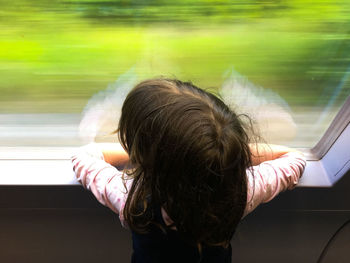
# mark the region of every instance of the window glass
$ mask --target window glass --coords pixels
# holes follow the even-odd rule
[[[285,144],[296,147],[312,147],[320,138],[349,94],[350,44],[349,38],[350,18],[350,1],[261,0],[232,2],[224,0],[209,1],[167,0],[96,1],[92,0],[26,0],[6,1],[0,0],[0,146],[72,146],[84,144],[92,135],[79,137],[79,122],[93,108],[97,113],[85,122],[83,130],[91,124],[99,140],[111,139],[105,135],[114,129],[116,122],[104,130],[107,114],[112,113],[110,119],[116,118],[112,104],[121,103],[113,92],[120,87],[146,78],[163,76],[189,80],[199,86],[221,94],[227,102],[239,112],[248,112],[259,125],[260,133],[268,142]],[[95,121],[103,114],[102,121]],[[114,96],[114,101],[105,99]]]

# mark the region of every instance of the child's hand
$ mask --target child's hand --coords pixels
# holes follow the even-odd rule
[[[105,162],[106,162],[116,167],[124,166],[129,160],[129,156],[123,148],[120,143],[96,143],[97,147],[102,151],[104,158]]]
[[[262,144],[256,143],[258,144],[249,144],[250,149],[251,151],[252,165],[258,165],[263,162],[276,159],[285,154],[291,152],[299,152],[301,155],[302,153],[294,149],[287,147],[279,145],[269,144]]]

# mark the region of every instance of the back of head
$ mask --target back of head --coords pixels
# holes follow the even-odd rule
[[[246,203],[246,170],[250,164],[250,153],[248,145],[248,137],[238,116],[233,112],[217,97],[198,88],[190,83],[166,79],[155,79],[141,82],[129,93],[123,105],[119,128],[120,142],[130,155],[131,165],[135,168],[130,175],[133,181],[124,210],[124,216],[130,228],[140,232],[145,231],[153,216],[146,216],[149,203],[163,207],[173,221],[180,235],[186,240],[194,244],[204,244],[211,245],[228,244],[243,213]],[[144,207],[140,211],[140,204]]]

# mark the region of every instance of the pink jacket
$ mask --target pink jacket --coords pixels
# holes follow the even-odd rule
[[[126,226],[123,216],[123,210],[127,196],[127,190],[132,185],[132,180],[126,180],[126,190],[122,178],[122,172],[104,161],[103,154],[94,143],[81,147],[78,153],[72,157],[73,169],[75,171],[77,179],[86,189],[91,190],[99,202],[108,207],[118,214],[123,226]],[[253,174],[250,169],[247,169],[248,188],[247,195],[247,204],[245,209],[244,216],[256,208],[259,204],[267,202],[271,200],[281,192],[287,189],[293,189],[297,184],[302,174],[306,164],[304,156],[295,152],[290,152],[274,160],[264,162],[259,165],[253,167]],[[166,213],[162,208],[163,218],[167,225],[173,223]]]

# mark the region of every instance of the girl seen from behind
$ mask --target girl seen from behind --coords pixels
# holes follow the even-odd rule
[[[77,178],[87,189],[91,190],[98,200],[118,214],[123,225],[131,230],[133,243],[132,262],[232,262],[230,241],[240,220],[261,203],[269,201],[282,191],[293,188],[297,184],[305,166],[305,160],[301,153],[282,146],[259,144],[250,144],[249,133],[240,117],[230,109],[217,97],[187,82],[165,79],[155,79],[141,82],[128,95],[123,105],[118,132],[120,144],[91,144],[83,147],[72,159]],[[125,167],[119,170],[115,167]]]

